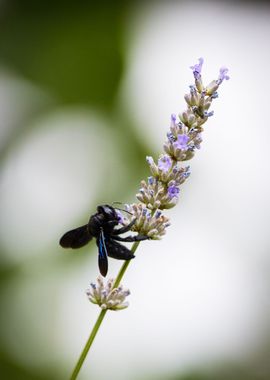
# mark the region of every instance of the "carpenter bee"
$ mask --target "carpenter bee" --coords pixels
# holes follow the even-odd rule
[[[61,238],[59,242],[63,248],[71,248],[75,249],[80,248],[88,244],[91,239],[95,237],[98,250],[98,264],[100,273],[105,277],[108,270],[108,256],[116,259],[125,260],[129,260],[135,257],[131,251],[123,245],[116,241],[129,242],[134,242],[148,239],[148,237],[140,234],[134,236],[120,237],[119,235],[130,231],[137,219],[132,220],[131,223],[120,228],[114,228],[119,224],[120,220],[119,214],[117,213],[116,209],[108,205],[99,205],[95,214],[90,217],[88,224],[82,226],[66,232]]]

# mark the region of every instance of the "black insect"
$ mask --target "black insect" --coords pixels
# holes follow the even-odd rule
[[[141,241],[149,238],[143,235],[139,235],[123,237],[118,236],[129,231],[130,231],[136,220],[135,218],[129,225],[118,228],[114,228],[119,225],[120,219],[119,215],[116,210],[116,209],[108,205],[101,205],[97,207],[97,212],[91,216],[88,224],[82,226],[65,233],[60,240],[60,245],[64,248],[71,248],[76,249],[85,246],[92,238],[96,238],[96,243],[98,247],[98,262],[100,273],[105,277],[108,270],[108,256],[116,259],[125,260],[129,260],[135,257],[131,251],[123,245],[116,241],[129,242]]]

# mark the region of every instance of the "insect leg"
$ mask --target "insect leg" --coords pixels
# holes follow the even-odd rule
[[[111,234],[111,238],[118,241],[127,242],[133,242],[147,240],[150,238],[148,236],[142,235],[139,234],[139,235],[123,237],[112,235]]]
[[[132,222],[126,226],[124,226],[118,229],[114,229],[113,231],[113,235],[118,235],[129,231],[135,223],[136,221],[136,219],[132,220],[134,221],[130,221]]]

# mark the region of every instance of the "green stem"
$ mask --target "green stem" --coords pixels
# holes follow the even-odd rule
[[[114,288],[118,287],[129,265],[131,261],[132,260],[126,260],[123,264],[118,274],[114,283]],[[135,252],[140,242],[138,241],[139,242],[134,242],[132,246],[131,251],[133,253]]]
[[[86,357],[91,347],[97,333],[104,318],[107,311],[107,309],[105,310],[101,310],[96,322],[87,341],[85,346],[71,375],[70,380],[74,380],[78,378],[77,377],[83,364]],[[113,287],[115,288],[118,287],[126,271],[131,260],[126,260],[123,264],[117,276]],[[131,250],[134,254],[140,242],[134,242],[133,246],[132,246]]]
[[[102,322],[107,311],[108,310],[101,310],[101,311],[95,324],[92,330],[88,340],[82,352],[74,369],[70,378],[70,380],[74,380],[76,379],[84,361],[92,344],[97,333]]]

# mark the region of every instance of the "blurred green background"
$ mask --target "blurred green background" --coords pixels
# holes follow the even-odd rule
[[[141,90],[136,97],[146,104],[145,119],[141,120],[137,102],[132,93],[132,85],[143,86],[144,79],[156,71],[158,80],[146,87],[154,98],[156,93],[162,93],[163,81],[174,80],[168,76],[162,79],[163,72],[170,72],[170,67],[160,68],[153,56],[150,66],[142,66],[151,54],[147,47],[147,36],[138,42],[136,31],[144,30],[149,15],[163,3],[161,10],[173,8],[172,13],[178,12],[179,25],[185,14],[185,2],[148,2],[145,10],[143,2],[119,1],[63,1],[47,2],[4,0],[0,2],[0,194],[1,198],[0,233],[0,280],[1,316],[0,379],[67,379],[96,317],[94,307],[85,299],[84,288],[97,276],[96,248],[93,244],[75,253],[65,252],[57,246],[59,237],[67,230],[87,221],[97,204],[116,201],[133,202],[140,180],[148,175],[145,159],[146,154],[157,155],[162,142],[148,125],[147,114],[158,114],[159,110],[149,107],[149,94]],[[108,324],[97,338],[96,347],[87,359],[89,364],[78,378],[85,379],[109,379],[228,380],[265,380],[270,378],[269,355],[269,342],[266,301],[261,301],[264,307],[259,319],[264,328],[256,332],[252,349],[239,358],[229,354],[215,356],[215,345],[211,346],[206,360],[201,353],[209,348],[194,346],[185,365],[185,355],[179,351],[179,363],[177,349],[172,347],[172,362],[162,363],[155,354],[155,345],[162,346],[161,324],[170,322],[146,307],[140,314],[135,308],[121,314],[109,315],[103,324]],[[176,61],[180,71],[188,70],[187,59],[192,65],[204,52],[201,43],[193,44],[190,51],[181,51],[181,42],[188,39],[190,33],[188,29],[178,35],[180,59],[174,57],[173,50],[168,60]],[[139,331],[142,318],[149,318],[149,325],[157,326],[147,337],[147,324],[143,334],[145,341],[154,340],[149,344],[152,361],[147,364],[140,358],[149,353],[143,343],[135,353],[129,335],[132,329]],[[168,108],[173,112],[189,83],[181,79],[176,88],[177,98],[174,104],[159,105],[165,120],[169,119]],[[143,67],[129,83],[126,78],[135,61]],[[157,135],[165,136],[167,125],[157,126]],[[258,264],[264,279],[268,273],[263,264],[265,257]],[[161,38],[166,28],[164,24],[164,29],[152,27],[153,36],[160,33]],[[194,13],[198,13],[198,2],[188,2]],[[194,208],[194,198],[186,197],[189,209]],[[107,346],[111,329],[115,334],[112,345]],[[119,263],[111,263],[111,270],[116,274]],[[238,2],[241,10],[253,3]],[[139,279],[134,280],[132,271],[130,283],[134,282],[134,293]],[[189,211],[183,210],[183,220],[189,220]],[[119,318],[119,325],[109,324],[110,317],[114,321]],[[132,327],[128,326],[128,318],[133,314]],[[269,285],[262,285],[264,298]],[[122,358],[123,350],[129,352],[130,357]],[[225,106],[222,99],[218,99],[220,109]],[[200,164],[195,160],[199,180]],[[171,240],[173,251],[179,242]],[[141,43],[143,53],[139,57],[138,48]],[[162,250],[168,250],[165,237]],[[211,7],[213,2],[201,2]],[[151,283],[151,269],[147,272]],[[126,326],[121,334],[121,323]],[[199,34],[200,25],[194,26]],[[160,41],[162,47],[168,41]],[[144,289],[139,296],[144,297]]]

